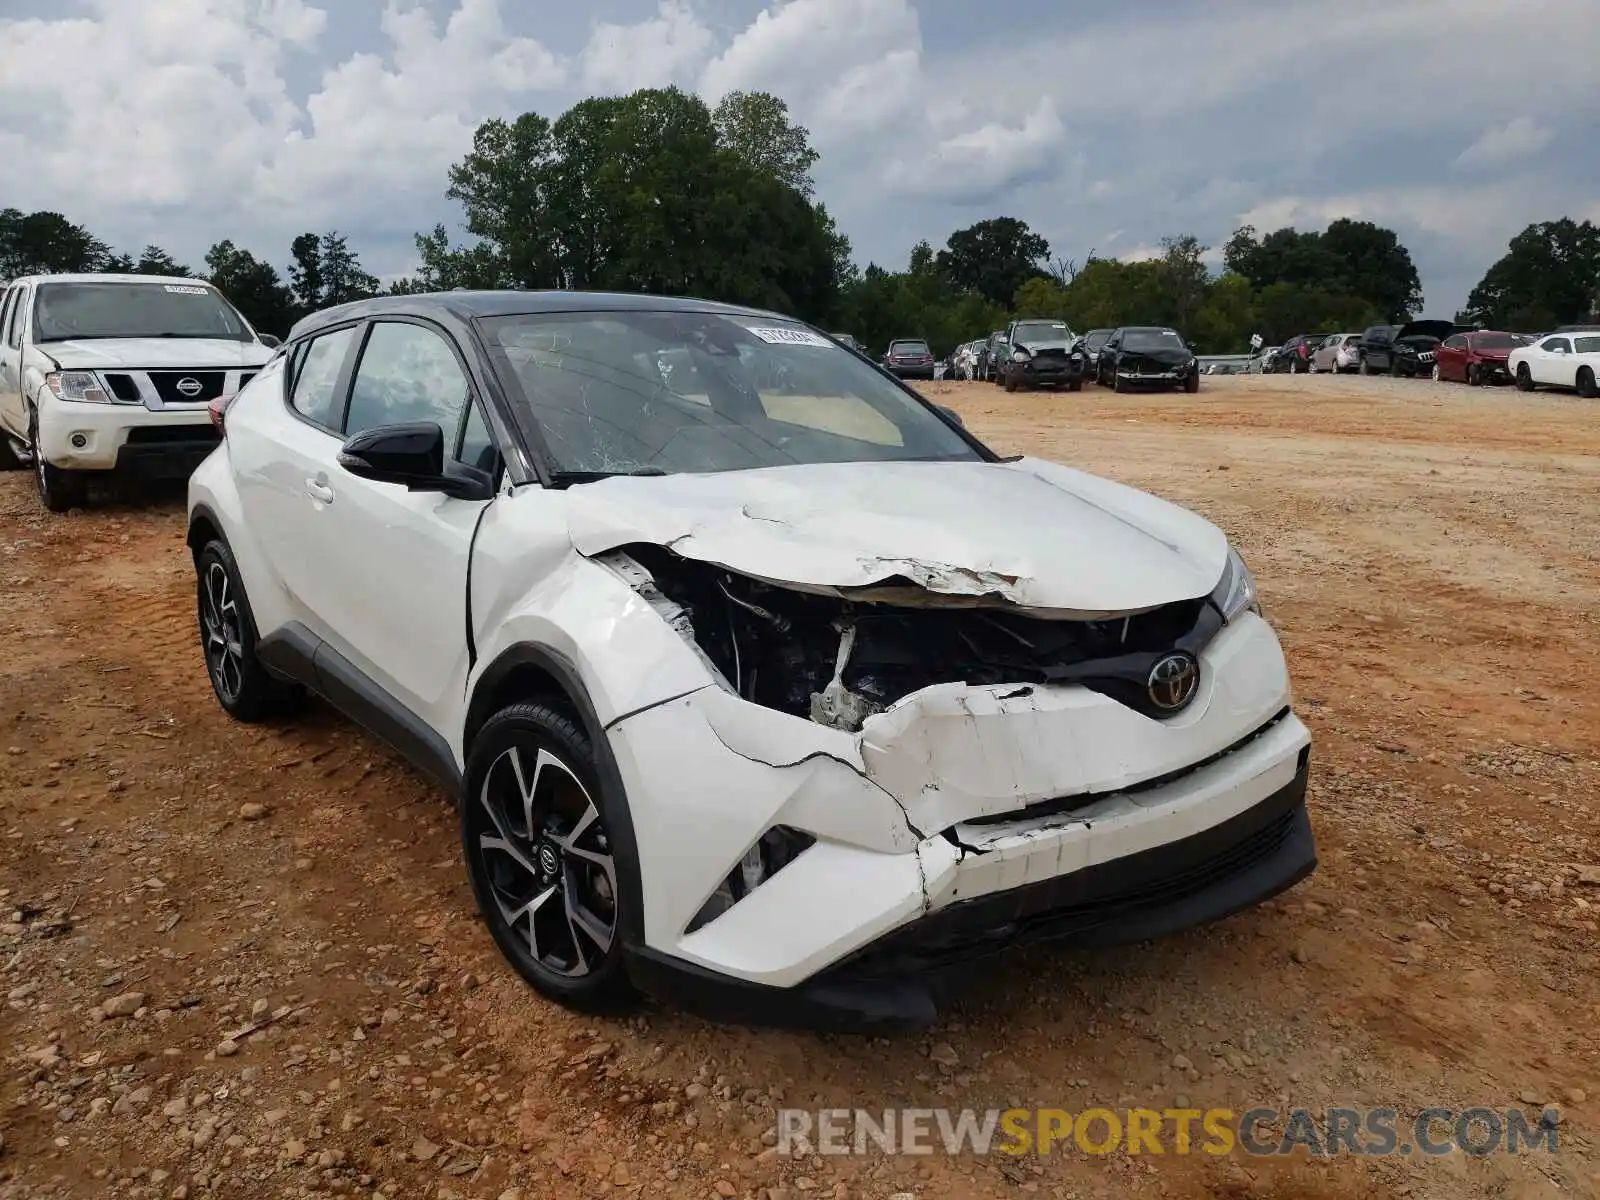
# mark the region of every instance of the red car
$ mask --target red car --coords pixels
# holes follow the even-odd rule
[[[1433,372],[1433,379],[1460,381],[1473,385],[1508,383],[1513,381],[1507,363],[1509,354],[1515,349],[1530,344],[1532,339],[1524,335],[1497,331],[1478,331],[1456,334],[1444,340],[1437,348]]]

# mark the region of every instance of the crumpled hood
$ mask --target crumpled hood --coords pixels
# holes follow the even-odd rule
[[[580,553],[591,557],[630,543],[652,543],[747,576],[813,591],[911,603],[936,595],[945,602],[1014,604],[1043,616],[1090,617],[1136,612],[1211,593],[1223,573],[1229,544],[1220,529],[1193,513],[1139,491],[1043,460],[1027,458],[1011,463],[857,463],[790,466],[700,475],[617,477],[569,488],[565,493],[571,541]],[[897,577],[921,586],[873,593],[871,589]]]
[[[1036,353],[1043,351],[1056,351],[1065,352],[1070,350],[1077,342],[1076,338],[1040,338],[1018,340],[1014,348],[1026,349]]]
[[[131,369],[234,369],[260,366],[269,360],[274,350],[260,343],[207,338],[117,338],[73,340],[40,343],[38,348],[57,362],[62,369],[100,370]]]

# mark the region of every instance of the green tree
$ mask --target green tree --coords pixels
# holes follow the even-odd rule
[[[1260,290],[1276,284],[1293,284],[1302,288],[1357,297],[1376,310],[1382,319],[1401,321],[1421,309],[1423,301],[1419,276],[1409,253],[1393,231],[1371,223],[1343,218],[1333,221],[1325,232],[1300,232],[1291,227],[1276,230],[1259,239],[1252,226],[1238,228],[1224,248],[1224,267],[1249,279]]]
[[[102,270],[112,257],[109,247],[84,227],[72,222],[60,213],[45,211],[25,213],[13,208],[0,210],[0,280],[33,274],[92,272]]]
[[[849,273],[849,247],[824,207],[722,143],[713,115],[701,100],[674,87],[581,101],[552,124],[532,113],[511,122],[491,119],[477,130],[472,152],[451,170],[449,195],[462,203],[474,247],[452,248],[440,229],[418,238],[422,280],[433,283],[466,278],[502,286],[582,288],[699,296],[760,305],[821,320],[834,311],[840,286]]]
[[[380,289],[378,280],[361,267],[358,256],[348,248],[346,237],[331,231],[320,235],[308,232],[295,238],[291,245],[291,262],[288,270],[291,288],[300,316],[325,308],[376,295]]]
[[[1020,287],[1031,278],[1049,275],[1046,266],[1050,259],[1050,250],[1047,240],[1032,231],[1025,222],[1010,216],[985,220],[952,234],[937,258],[938,267],[958,290],[975,292],[997,305],[1010,305]]]
[[[786,102],[769,93],[733,91],[721,100],[711,116],[720,144],[735,154],[748,166],[771,176],[803,196],[809,197],[815,192],[811,172],[820,157],[810,144],[808,130],[791,122]]]
[[[1460,320],[1501,329],[1540,331],[1560,324],[1577,323],[1600,312],[1600,226],[1563,217],[1555,221],[1531,224],[1510,241],[1507,253],[1494,263],[1471,293]]]
[[[1257,313],[1255,292],[1248,279],[1234,272],[1226,272],[1212,281],[1203,302],[1196,313],[1191,328],[1184,331],[1190,342],[1197,351],[1205,353],[1242,353],[1248,350],[1250,336],[1257,331]]]
[[[234,245],[229,239],[212,245],[205,258],[211,283],[220,289],[258,331],[284,336],[297,318],[294,294],[281,281],[275,268]]]
[[[1171,325],[1186,335],[1190,335],[1196,315],[1206,300],[1211,286],[1210,273],[1203,260],[1209,248],[1200,244],[1196,237],[1186,234],[1161,238],[1163,253],[1159,261],[1161,284],[1167,296],[1169,308],[1168,320],[1162,323]]]

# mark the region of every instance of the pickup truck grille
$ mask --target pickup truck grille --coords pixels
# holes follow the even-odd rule
[[[213,370],[205,371],[149,371],[148,377],[164,404],[205,403],[222,395],[226,378],[226,372]],[[189,382],[187,390],[182,385]]]

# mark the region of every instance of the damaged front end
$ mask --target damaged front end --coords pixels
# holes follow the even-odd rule
[[[761,581],[651,545],[637,543],[597,558],[627,580],[696,648],[730,690],[743,700],[840,730],[857,733],[869,719],[917,692],[941,685],[1014,686],[1018,697],[1035,685],[1078,684],[1149,716],[1171,716],[1152,697],[1148,681],[1157,661],[1178,652],[1195,660],[1225,622],[1212,598],[1182,600],[1142,612],[1075,620],[1030,616],[1004,601],[978,596],[931,593],[909,578],[890,579],[870,588],[826,594]]]

